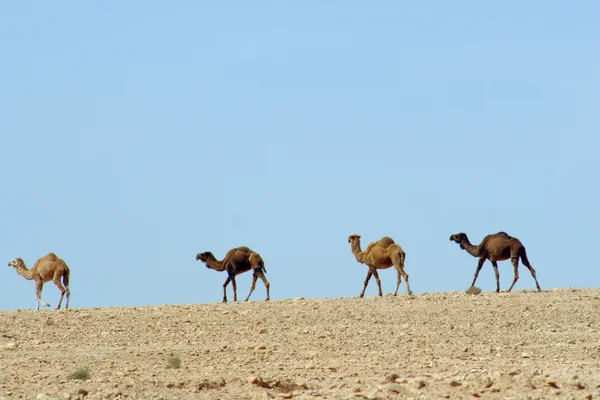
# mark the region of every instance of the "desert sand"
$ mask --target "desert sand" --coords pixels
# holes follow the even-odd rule
[[[287,398],[350,399],[427,398],[470,399],[600,398],[600,289],[554,289],[542,292],[524,291],[470,295],[460,292],[339,299],[296,299],[253,302],[33,311],[34,310],[0,311],[0,399],[254,399]],[[89,373],[89,379],[73,379],[71,375],[86,368]]]

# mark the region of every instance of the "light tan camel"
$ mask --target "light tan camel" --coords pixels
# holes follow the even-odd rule
[[[227,302],[226,289],[227,285],[232,281],[234,297],[234,301],[237,301],[237,289],[235,276],[253,269],[253,277],[251,289],[246,299],[247,302],[255,288],[258,277],[262,280],[266,289],[266,301],[270,300],[270,284],[264,274],[267,272],[262,258],[259,254],[244,246],[231,249],[221,261],[217,260],[211,252],[205,252],[197,254],[196,259],[205,263],[207,268],[219,271],[226,271],[228,276],[223,286],[223,302]]]
[[[450,236],[450,240],[460,244],[461,249],[463,249],[473,256],[479,258],[477,267],[471,287],[475,285],[479,273],[486,259],[490,260],[493,266],[497,283],[497,292],[500,292],[499,272],[498,270],[497,261],[502,261],[510,258],[514,268],[514,278],[512,284],[508,290],[510,292],[519,278],[518,269],[519,257],[522,262],[530,271],[536,283],[537,290],[542,291],[536,277],[536,271],[530,263],[527,257],[526,249],[519,239],[512,237],[505,232],[497,232],[499,233],[487,235],[479,245],[472,245],[465,233],[458,233]]]
[[[70,272],[69,268],[65,262],[53,253],[50,253],[45,256],[37,260],[31,270],[28,270],[24,262],[21,258],[17,258],[10,261],[8,265],[14,267],[19,275],[23,276],[26,280],[34,280],[36,285],[36,299],[37,305],[36,310],[39,310],[40,303],[47,307],[51,306],[41,299],[43,284],[52,280],[61,292],[61,296],[58,305],[55,309],[60,309],[63,298],[66,292],[66,304],[65,308],[68,309],[70,294],[69,284]],[[62,284],[60,282],[62,276]]]
[[[382,290],[380,281],[377,270],[380,269],[386,269],[394,266],[397,271],[397,286],[394,294],[396,297],[401,282],[401,278],[404,277],[407,287],[408,294],[413,295],[409,285],[408,275],[404,270],[404,264],[406,255],[402,248],[389,237],[384,237],[378,241],[371,242],[365,251],[361,251],[360,236],[355,234],[348,237],[348,241],[351,245],[351,249],[358,262],[367,265],[369,269],[365,280],[363,289],[359,297],[363,297],[371,276],[374,276],[379,290],[379,296],[382,296]]]

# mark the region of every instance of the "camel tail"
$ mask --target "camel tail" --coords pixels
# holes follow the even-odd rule
[[[70,277],[70,270],[67,266],[66,271],[66,272],[63,276],[63,285],[67,288],[69,287]]]
[[[403,269],[404,267],[405,260],[406,256],[406,253],[400,248],[397,249],[397,254],[399,259],[400,265]]]

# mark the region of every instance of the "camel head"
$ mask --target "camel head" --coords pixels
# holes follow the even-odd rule
[[[214,260],[214,257],[212,253],[210,252],[204,252],[202,253],[198,253],[196,257],[196,260],[199,260],[205,263],[210,260]]]
[[[356,234],[352,234],[354,235],[350,235],[348,239],[348,242],[352,244],[356,243],[360,244],[360,240],[361,236]]]
[[[24,264],[23,260],[21,258],[17,258],[10,261],[9,260],[8,266],[11,266],[15,268],[18,268],[19,266]]]
[[[463,248],[463,244],[462,246],[463,241],[469,242],[467,235],[464,233],[458,233],[450,236],[450,240],[460,244],[461,248]]]

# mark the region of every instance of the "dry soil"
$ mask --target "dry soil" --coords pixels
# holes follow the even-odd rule
[[[53,311],[0,311],[0,399],[229,399],[308,398],[331,399],[444,398],[457,399],[600,398],[600,289],[561,289],[541,292],[519,291],[510,293],[470,295],[461,292],[341,299],[293,299],[267,302],[84,309]],[[89,371],[89,379],[73,379],[73,373]]]

